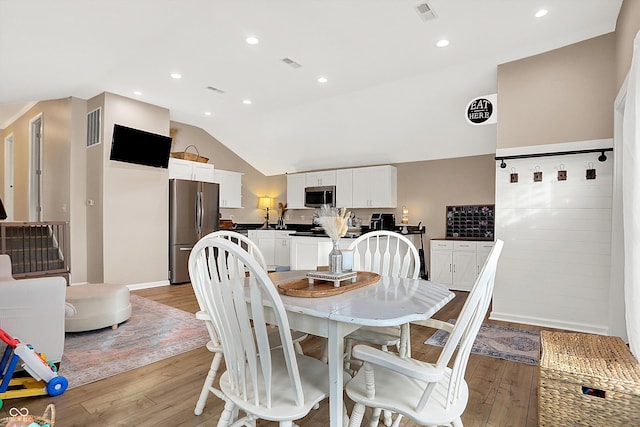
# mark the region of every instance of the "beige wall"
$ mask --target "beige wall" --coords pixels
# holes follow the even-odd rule
[[[71,283],[87,282],[87,233],[86,178],[87,172],[86,149],[86,101],[76,98],[70,98],[70,114],[71,118],[70,133],[70,144],[69,163],[70,167],[69,200],[69,216],[71,259]]]
[[[498,66],[498,102],[500,114],[497,132],[497,148],[516,147],[609,138],[613,137],[613,103],[616,94],[615,75],[615,33],[602,36],[538,55]]]
[[[408,207],[410,223],[415,225],[421,220],[426,227],[426,239],[444,238],[446,234],[446,206],[453,205],[468,205],[495,204],[495,164],[494,155],[485,155],[450,159],[395,164],[398,169],[398,208],[396,212],[396,223],[400,221],[402,205]]]
[[[174,139],[171,151],[183,151],[190,144],[195,145],[202,156],[209,158],[209,163],[214,164],[214,168],[244,173],[242,183],[243,183],[242,200],[243,208],[237,209],[220,209],[224,219],[233,217],[234,221],[241,223],[262,223],[264,212],[257,208],[257,201],[258,197],[270,196],[275,198],[277,202],[286,202],[286,175],[267,177],[258,171],[201,128],[196,127],[177,122],[171,122],[172,135]],[[194,153],[193,148],[189,148],[189,152]]]
[[[38,102],[28,111],[4,130],[4,136],[14,134],[14,220],[23,221],[29,221],[29,212],[30,134],[30,121],[42,114],[43,128],[42,134],[43,154],[43,219],[48,220],[69,221],[69,203],[70,197],[69,178],[70,110],[70,99],[55,100]],[[1,173],[2,188],[4,192],[4,173]],[[2,150],[2,162],[4,170],[4,150]],[[1,140],[4,148],[4,139]]]
[[[168,169],[136,165],[109,160],[113,127],[116,123],[150,132],[169,136],[169,110],[164,108],[108,93],[104,97],[103,145],[101,143],[103,159],[103,251],[104,281],[109,283],[132,284],[167,282],[168,277]]]
[[[103,143],[86,148],[85,152],[86,174],[86,188],[85,203],[87,204],[86,213],[87,257],[87,281],[91,283],[99,283],[104,281],[103,262],[103,170],[103,147],[105,139],[104,127],[101,136]],[[104,123],[104,102],[105,94],[103,93],[87,101],[87,113],[101,107],[101,123]]]
[[[640,1],[636,0],[624,0],[620,11],[616,25],[616,91],[620,88],[627,74],[631,64],[633,45],[633,41],[640,28]]]

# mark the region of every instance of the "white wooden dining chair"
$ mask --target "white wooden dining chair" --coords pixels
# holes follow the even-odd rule
[[[276,421],[282,426],[292,426],[294,420],[304,417],[312,408],[329,395],[329,375],[328,366],[320,360],[295,352],[286,311],[275,286],[258,261],[239,245],[215,236],[206,236],[195,245],[189,257],[189,272],[196,295],[201,300],[220,341],[227,370],[220,377],[220,389],[226,402],[218,424],[234,426],[253,425],[257,419]],[[266,318],[273,320],[279,335],[278,345],[270,341],[270,328]],[[237,421],[234,416],[241,410],[246,415]],[[265,310],[265,305],[269,307],[272,317]]]
[[[219,337],[211,320],[204,307],[204,303],[201,296],[196,291],[196,298],[198,302],[201,310],[196,313],[196,318],[204,321],[211,339],[206,346],[208,350],[215,354],[206,377],[200,394],[194,410],[195,415],[201,415],[206,405],[206,402],[210,393],[224,400],[224,396],[220,390],[214,385],[215,378],[223,357],[223,352]],[[258,263],[263,270],[267,272],[267,266],[264,257],[256,244],[245,236],[237,232],[226,230],[220,230],[207,235],[213,237],[223,238],[244,248]],[[292,331],[292,338],[295,350],[301,354],[303,353],[300,342],[305,339],[309,335],[296,331]],[[270,328],[269,332],[270,336],[269,342],[276,346],[280,346],[278,330],[274,328]]]
[[[359,237],[350,244],[349,249],[353,251],[353,270],[373,272],[386,276],[417,279],[419,275],[420,265],[419,253],[411,241],[406,237],[398,233],[384,230],[380,230],[367,233]],[[410,343],[409,324],[401,326],[379,328],[369,327],[363,327],[353,332],[346,337],[345,354],[345,367],[350,368],[351,360],[351,349],[354,341],[363,342],[381,346],[385,351],[390,346],[396,346],[402,356],[410,355]]]
[[[461,417],[467,405],[469,392],[464,376],[472,345],[483,321],[492,297],[498,259],[503,247],[503,241],[497,240],[460,313],[453,327],[443,327],[451,332],[436,363],[429,363],[409,358],[402,358],[394,354],[363,345],[356,345],[353,350],[354,356],[364,361],[364,365],[353,379],[346,385],[346,394],[356,403],[352,412],[349,427],[360,426],[366,406],[373,408],[370,426],[377,426],[380,410],[388,410],[399,414],[393,425],[398,426],[403,415],[420,425],[429,426],[452,425],[456,427],[462,427]],[[447,367],[459,346],[452,368]],[[437,322],[429,322],[430,327]],[[437,321],[443,325],[447,323]]]

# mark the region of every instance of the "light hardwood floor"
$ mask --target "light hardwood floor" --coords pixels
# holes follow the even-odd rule
[[[56,427],[91,426],[214,426],[222,409],[222,402],[211,394],[202,416],[194,416],[193,410],[213,356],[204,348],[196,350],[91,384],[69,390],[54,398],[48,396],[19,399],[5,399],[0,418],[7,416],[10,407],[27,407],[32,414],[41,415],[48,403],[53,402],[56,408]],[[470,400],[462,419],[466,427],[483,426],[503,426],[526,427],[537,425],[537,367],[471,354],[466,376],[470,389]],[[190,284],[185,284],[135,291],[134,293],[195,314],[198,308]],[[435,360],[440,349],[422,344],[435,330],[412,325],[412,352],[414,357],[425,360]],[[319,409],[311,412],[307,417],[297,422],[301,426],[328,426],[328,405],[324,401]],[[468,293],[457,291],[455,299],[433,317],[444,320],[456,318]],[[320,356],[320,339],[311,337],[302,343],[305,353]],[[488,321],[486,322],[532,329],[541,329],[533,326]],[[277,423],[259,422],[257,426],[275,426]],[[400,425],[414,427],[415,423],[405,420]]]

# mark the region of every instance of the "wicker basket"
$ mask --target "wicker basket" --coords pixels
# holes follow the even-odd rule
[[[41,425],[49,425],[50,427],[54,427],[55,423],[55,404],[49,404],[46,408],[42,416],[34,415],[29,414],[33,421]],[[13,420],[15,415],[7,417],[0,418],[0,427],[5,427],[9,421]],[[10,413],[15,411],[17,415],[20,414],[24,415],[27,411],[12,408]]]
[[[541,331],[538,401],[538,426],[640,426],[640,366],[621,338],[588,334]]]
[[[195,145],[188,145],[183,152],[172,152],[170,157],[192,161],[200,162],[203,163],[207,163],[209,160],[209,158],[199,155],[199,151]],[[186,151],[191,147],[196,151],[196,154],[191,153]]]

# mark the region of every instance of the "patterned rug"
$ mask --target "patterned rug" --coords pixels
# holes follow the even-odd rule
[[[69,388],[77,387],[131,370],[204,346],[209,339],[207,331],[202,321],[196,320],[194,314],[179,310],[137,295],[131,295],[132,313],[131,318],[116,329],[107,328],[94,331],[71,333],[66,334],[64,352],[60,368],[60,374],[66,377],[69,382]]]
[[[537,365],[538,361],[540,334],[538,331],[525,330],[519,328],[486,324],[482,324],[472,348],[472,353],[498,358],[530,365]],[[424,342],[427,344],[442,347],[446,341],[449,334],[445,331],[439,330]],[[456,320],[452,319],[447,322],[453,324]]]

